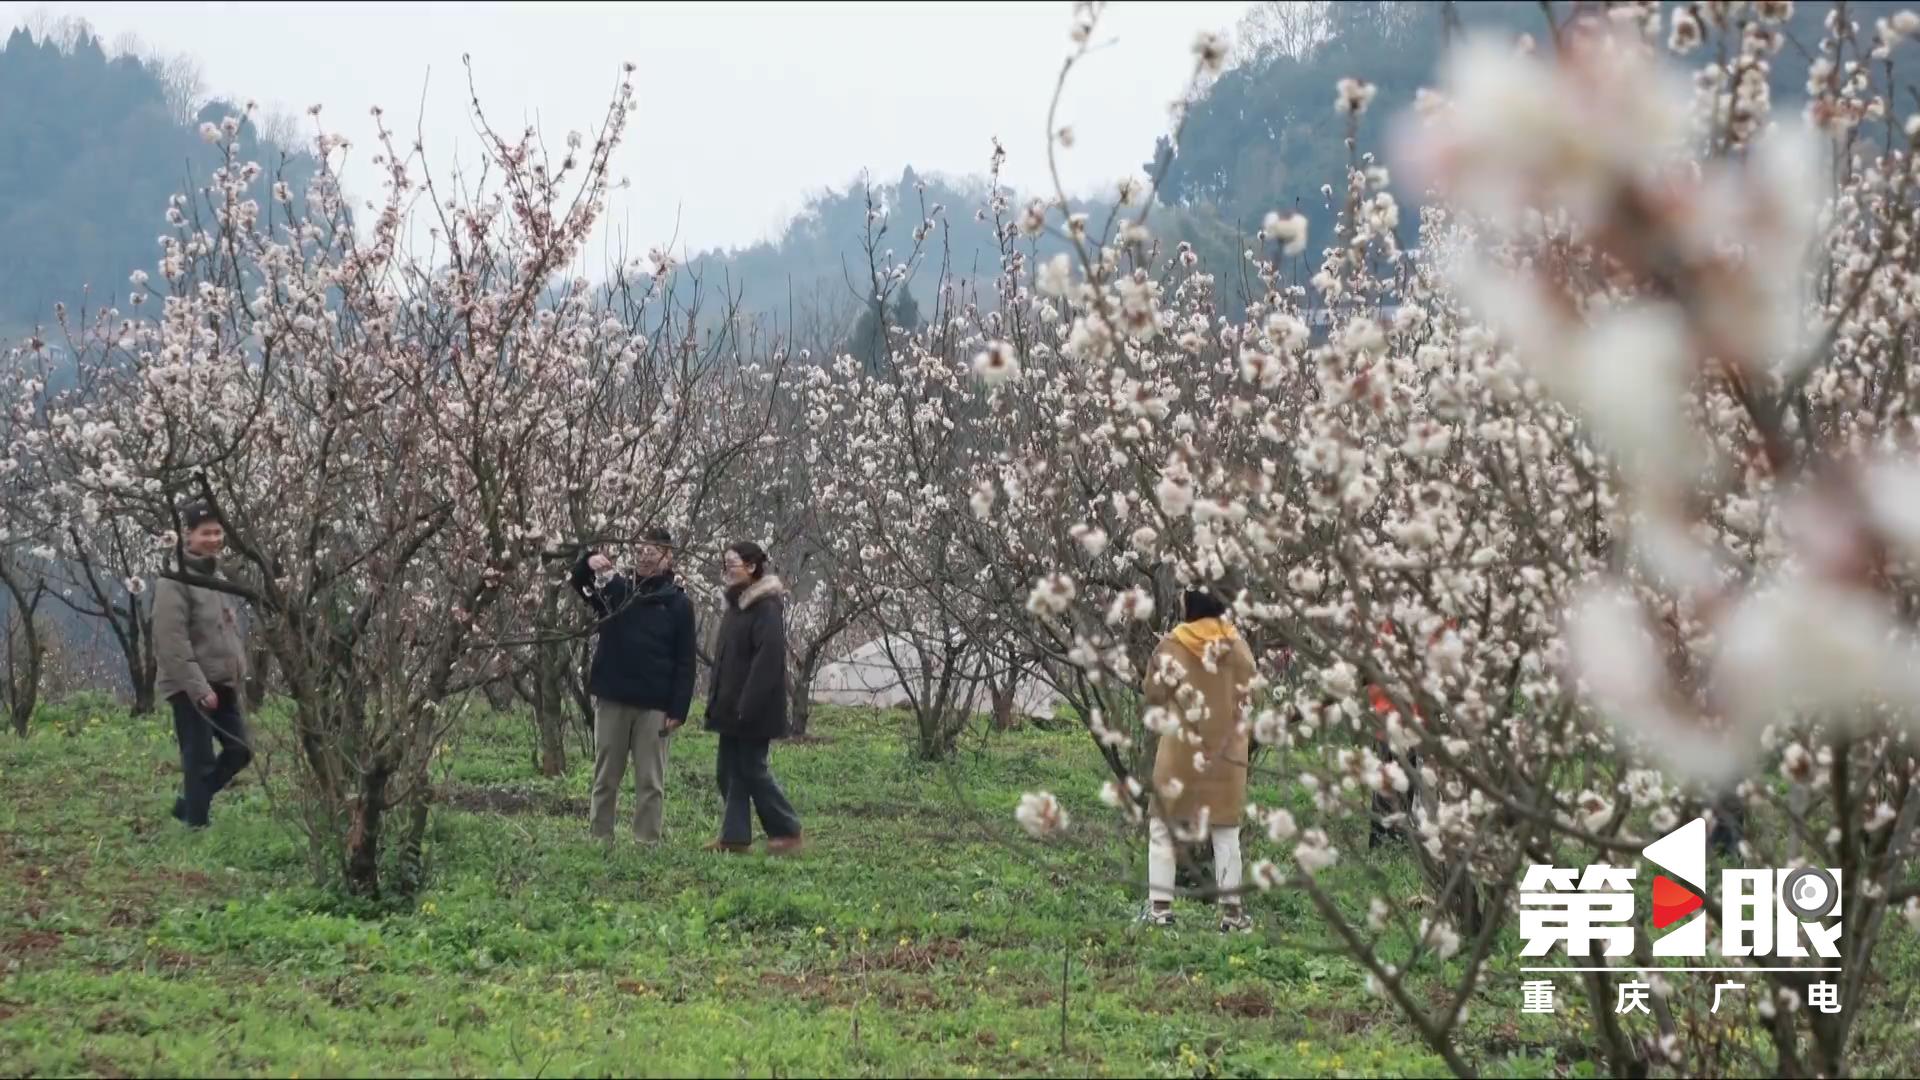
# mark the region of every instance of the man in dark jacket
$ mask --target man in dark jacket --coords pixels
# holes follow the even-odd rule
[[[172,816],[193,828],[207,827],[211,800],[253,759],[247,728],[242,715],[240,691],[246,676],[246,651],[234,595],[162,576],[155,584],[152,631],[157,667],[157,692],[172,708],[181,758],[184,792],[175,802]],[[182,571],[197,578],[218,579],[217,557],[225,545],[224,526],[208,505],[196,503],[182,509],[183,541]]]
[[[636,774],[636,803],[632,829],[638,842],[651,843],[660,840],[664,807],[664,783],[669,737],[687,718],[695,680],[695,619],[692,602],[674,579],[672,539],[666,529],[648,529],[634,562],[634,580],[615,572],[611,561],[597,551],[584,551],[573,572],[573,585],[599,618],[599,640],[591,668],[589,688],[594,698],[596,747],[591,824],[592,836],[611,841],[619,794],[629,754]]]

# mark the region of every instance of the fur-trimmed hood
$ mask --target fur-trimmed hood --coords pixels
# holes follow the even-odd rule
[[[774,575],[767,575],[741,589],[733,598],[734,607],[743,611],[751,607],[763,598],[774,595],[786,595],[786,588],[780,578]]]

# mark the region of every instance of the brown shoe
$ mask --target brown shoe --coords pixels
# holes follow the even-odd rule
[[[797,834],[789,837],[769,838],[767,842],[767,850],[770,855],[781,856],[797,854],[805,847],[803,836]]]
[[[703,850],[710,852],[719,852],[733,854],[742,854],[750,852],[750,845],[744,844],[732,843],[717,839],[705,845]]]

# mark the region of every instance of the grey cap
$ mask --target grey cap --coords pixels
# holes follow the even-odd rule
[[[185,528],[191,530],[208,521],[219,521],[218,516],[210,505],[201,501],[196,501],[180,507],[180,515]]]

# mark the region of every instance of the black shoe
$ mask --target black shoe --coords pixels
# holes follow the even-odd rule
[[[171,813],[173,818],[193,830],[203,830],[209,827],[205,822],[196,824],[188,820],[186,814],[186,806],[184,797],[176,797]]]

